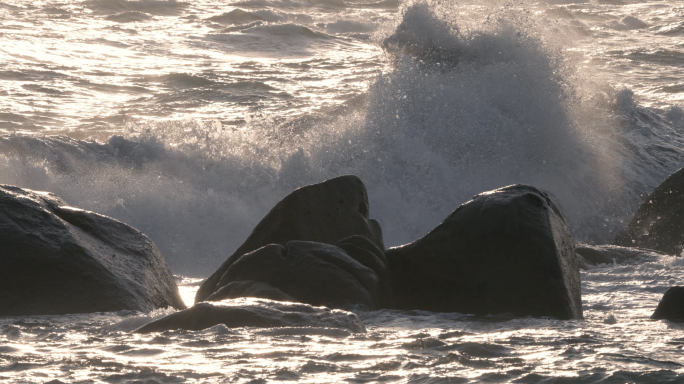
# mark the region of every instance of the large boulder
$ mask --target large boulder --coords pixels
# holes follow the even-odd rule
[[[652,319],[683,320],[684,320],[684,287],[680,286],[676,286],[668,289],[663,296],[651,318]]]
[[[205,329],[219,324],[223,324],[230,328],[247,327],[315,327],[340,328],[346,329],[356,333],[361,333],[366,331],[360,319],[354,313],[297,303],[281,302],[254,298],[244,299],[226,300],[212,303],[206,302],[199,303],[188,309],[174,313],[163,318],[144,325],[134,332],[139,333],[159,332],[168,330],[181,329],[195,331]]]
[[[270,244],[278,244],[284,246],[288,241],[297,240],[334,244],[348,236],[359,235],[365,237],[374,243],[379,249],[384,250],[384,246],[380,226],[375,220],[369,219],[369,207],[366,189],[361,180],[355,176],[348,175],[339,177],[321,183],[303,187],[292,192],[282,200],[259,222],[250,235],[200,287],[196,295],[195,302],[202,302],[221,287],[217,285],[227,271],[241,256]]]
[[[654,250],[631,247],[625,247],[613,245],[598,245],[576,244],[576,252],[580,261],[580,268],[585,269],[602,264],[640,264],[646,262],[650,262],[658,260],[663,257],[668,255]]]
[[[336,308],[361,305],[369,309],[387,308],[392,306],[391,287],[384,255],[370,240],[361,236],[353,236],[342,240],[335,245],[303,241],[289,241],[284,245],[270,244],[242,256],[229,267],[217,285],[219,289],[206,300],[213,300],[237,297],[260,297],[278,300],[293,301]]]
[[[573,238],[564,216],[546,193],[528,185],[515,185],[479,194],[462,205],[424,237],[410,244],[386,250],[397,309],[416,309],[443,312],[457,312],[481,315],[548,316],[564,319],[582,319],[580,279]]]
[[[0,185],[0,316],[59,314],[128,310],[148,311],[166,307],[185,308],[174,279],[162,255],[150,239],[130,226],[103,215],[71,207],[53,193],[32,191],[12,186]]]
[[[631,221],[623,230],[618,233],[614,242],[615,245],[630,247],[638,247],[652,249],[672,255],[680,255],[684,247],[684,167],[671,175],[651,192],[639,208]]]

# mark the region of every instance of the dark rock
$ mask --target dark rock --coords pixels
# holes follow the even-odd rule
[[[207,302],[199,303],[188,309],[170,315],[141,327],[134,332],[139,333],[157,332],[176,329],[193,330],[202,330],[219,324],[223,324],[230,328],[245,327],[322,327],[343,328],[355,332],[365,332],[365,328],[356,314],[349,312],[321,307],[316,307],[305,304],[297,303],[272,301],[264,299],[246,299],[245,298],[211,303]]]
[[[270,244],[279,244],[284,246],[288,241],[297,240],[334,244],[348,236],[359,235],[372,241],[379,249],[384,250],[384,246],[380,226],[375,220],[369,219],[369,209],[367,193],[364,185],[358,177],[349,175],[339,177],[317,184],[311,185],[295,190],[278,203],[257,225],[245,241],[201,286],[196,295],[195,302],[203,301],[222,286],[217,285],[231,265],[237,261],[241,256]]]
[[[391,280],[388,270],[388,263],[383,250],[379,249],[376,245],[366,238],[361,236],[351,236],[341,240],[335,245],[343,250],[352,258],[361,264],[371,269],[376,274],[378,281],[376,286],[368,288],[370,292],[373,292],[372,296],[378,298],[374,299],[377,308],[394,308]]]
[[[266,283],[248,280],[246,281],[234,281],[224,286],[208,297],[205,301],[221,301],[225,299],[231,299],[243,297],[251,297],[268,299],[278,301],[287,301],[296,302],[297,300],[278,289]]]
[[[277,244],[271,244],[244,255],[234,262],[222,277],[217,286],[221,288],[209,298],[223,298],[222,291],[228,290],[233,298],[240,294],[244,296],[255,296],[247,290],[246,282],[257,282],[267,284],[257,287],[253,283],[248,287],[257,289],[260,296],[275,299],[284,294],[287,300],[336,308],[354,305],[362,305],[370,309],[391,307],[391,286],[383,253],[367,238],[360,236],[353,236],[342,240],[336,245],[303,241],[290,241],[284,246]],[[243,288],[242,294],[236,291]]]
[[[668,289],[663,296],[651,318],[652,319],[683,320],[684,320],[684,287],[680,286],[676,286]]]
[[[581,270],[586,270],[584,271],[591,269],[597,265],[587,260],[582,256],[578,253],[576,254],[577,258],[578,268]]]
[[[515,185],[477,195],[458,208],[426,236],[412,243],[386,251],[397,309],[416,309],[443,312],[457,312],[481,315],[508,313],[518,316],[550,316],[562,319],[582,319],[580,280],[573,238],[562,213],[546,194],[531,186]]]
[[[597,245],[577,244],[576,248],[576,252],[580,261],[580,268],[584,269],[601,264],[640,264],[646,262],[656,261],[667,254],[648,249],[628,247],[624,247],[613,245]]]
[[[680,255],[684,247],[684,167],[671,175],[657,187],[649,195],[639,208],[634,217],[624,230],[619,232],[614,242],[615,245],[646,248],[663,252],[672,255]]]
[[[169,306],[185,308],[172,275],[160,252],[149,238],[133,228],[109,217],[67,206],[63,200],[51,193],[38,192],[0,184],[0,316],[80,313],[127,310],[148,311]]]

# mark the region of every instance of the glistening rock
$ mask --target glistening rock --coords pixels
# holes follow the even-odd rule
[[[384,250],[384,246],[380,226],[375,220],[369,219],[369,207],[367,193],[364,185],[358,177],[349,175],[339,177],[297,189],[283,199],[259,222],[250,235],[201,286],[196,295],[195,302],[201,302],[222,287],[217,285],[226,272],[241,256],[270,244],[277,244],[284,246],[288,241],[297,240],[334,244],[342,239],[355,235],[363,236],[375,244],[379,249]]]
[[[457,312],[481,315],[548,316],[564,319],[582,319],[582,313],[579,270],[575,250],[574,241],[563,214],[546,193],[528,185],[514,185],[477,195],[457,209],[427,235],[411,244],[386,250],[397,309],[416,309],[443,312]]]
[[[226,300],[212,303],[206,302],[199,303],[188,309],[172,314],[143,326],[134,332],[139,333],[157,332],[178,329],[191,330],[195,331],[209,328],[215,325],[222,324],[232,328],[243,327],[326,327],[347,329],[353,332],[365,332],[365,328],[357,316],[350,312],[343,311],[297,303],[281,302],[254,298],[244,299]]]
[[[5,316],[80,313],[107,311],[132,310],[146,311],[169,306],[185,308],[172,275],[160,252],[149,238],[133,228],[114,219],[95,213],[71,207],[54,194],[29,190],[0,184],[0,315]]]
[[[630,223],[616,236],[615,245],[630,247],[638,247],[652,249],[672,255],[679,255],[684,248],[684,167],[671,175],[652,191],[639,208]]]

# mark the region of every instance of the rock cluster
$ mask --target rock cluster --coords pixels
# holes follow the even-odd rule
[[[424,237],[410,244],[385,251],[379,224],[370,218],[366,190],[360,180],[353,176],[344,176],[301,188],[286,197],[259,223],[250,236],[202,286],[196,295],[196,302],[248,296],[294,301],[337,308],[360,306],[369,309],[388,308],[522,316],[548,316],[563,319],[582,319],[578,265],[572,235],[563,215],[547,194],[531,186],[516,185],[480,194],[454,211],[446,220]]]
[[[285,246],[287,242],[295,240],[332,244],[351,236],[358,235],[370,240],[379,249],[384,249],[381,230],[378,222],[369,218],[369,206],[367,192],[361,180],[355,176],[342,176],[317,184],[311,185],[295,190],[278,203],[257,225],[249,236],[201,286],[196,295],[196,302],[203,301],[229,281],[223,278],[229,268],[244,255],[271,244]]]
[[[576,245],[563,213],[547,193],[528,185],[514,185],[478,194],[455,210],[429,233],[409,244],[385,250],[380,224],[369,217],[368,193],[357,176],[343,176],[295,190],[278,203],[256,226],[250,235],[200,287],[193,307],[140,327],[138,333],[180,328],[194,331],[222,323],[230,327],[331,326],[362,333],[363,327],[356,315],[338,309],[347,308],[420,310],[514,317],[554,317],[560,319],[582,319],[579,269],[610,263],[639,263],[682,252],[684,243],[684,173],[681,169],[656,188],[612,245]],[[111,218],[71,207],[53,194],[0,185],[0,315],[56,314],[130,309],[144,311],[169,306],[184,308],[170,271],[155,245],[140,232]],[[652,318],[656,319],[684,319],[684,287],[674,287],[667,291]]]

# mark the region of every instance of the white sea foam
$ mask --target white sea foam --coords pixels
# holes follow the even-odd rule
[[[629,30],[640,29],[648,27],[646,23],[633,16],[627,16],[618,21],[613,21],[605,26],[608,28],[618,30]]]

